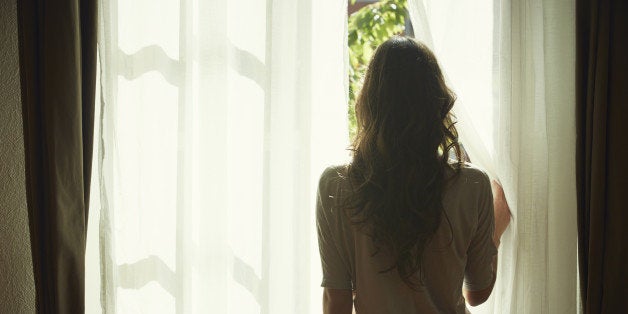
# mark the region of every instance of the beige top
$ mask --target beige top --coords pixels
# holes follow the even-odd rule
[[[320,178],[317,205],[317,222],[320,252],[323,271],[323,287],[338,289],[353,289],[355,293],[354,305],[357,314],[416,313],[465,313],[465,303],[462,294],[463,283],[468,290],[481,290],[487,288],[493,281],[492,261],[497,252],[493,242],[494,220],[491,186],[487,175],[481,170],[469,164],[465,164],[458,177],[448,185],[444,192],[443,206],[450,223],[444,219],[425,252],[423,263],[423,286],[416,292],[402,282],[396,271],[378,273],[392,264],[392,259],[384,254],[372,255],[374,247],[370,238],[350,224],[346,216],[338,206],[338,200],[349,190],[341,176],[345,170],[344,166],[327,168]]]

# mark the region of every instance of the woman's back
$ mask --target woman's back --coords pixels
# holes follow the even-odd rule
[[[347,166],[327,169],[321,178],[317,220],[325,289],[324,306],[327,313],[349,313],[353,304],[359,314],[372,313],[465,313],[464,294],[472,305],[484,302],[492,289],[496,250],[493,241],[494,225],[491,186],[489,179],[483,172],[464,163],[453,116],[450,112],[457,98],[446,83],[435,56],[424,44],[405,37],[393,37],[378,47],[368,67],[360,93],[355,104],[357,132],[351,147],[352,159]],[[351,288],[356,294],[354,305],[351,299]]]
[[[491,262],[497,251],[493,243],[493,201],[490,182],[485,173],[469,164],[464,164],[457,175],[447,179],[443,193],[443,213],[439,227],[425,249],[422,261],[421,278],[415,278],[420,284],[414,289],[405,283],[394,269],[386,272],[395,261],[385,246],[376,246],[371,237],[350,220],[347,210],[343,208],[343,200],[351,196],[351,188],[346,177],[346,166],[329,168],[321,175],[317,207],[317,220],[321,258],[323,267],[323,286],[332,289],[353,289],[356,294],[354,302],[358,314],[379,313],[465,313],[465,304],[462,294],[463,281],[468,290],[476,291],[489,287],[493,281],[493,273]],[[454,175],[449,171],[446,176]]]

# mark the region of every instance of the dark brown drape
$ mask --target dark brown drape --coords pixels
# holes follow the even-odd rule
[[[84,313],[84,267],[92,153],[96,62],[96,0],[18,0],[18,21],[25,152],[26,184],[31,244],[36,291],[37,313]]]
[[[577,0],[577,167],[579,259],[581,295],[584,313],[626,313],[628,309],[628,204],[626,199],[628,189],[628,0]]]

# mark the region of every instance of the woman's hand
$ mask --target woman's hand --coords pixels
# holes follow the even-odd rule
[[[501,237],[510,222],[511,217],[511,213],[502,186],[499,182],[495,180],[491,180],[491,184],[493,195],[494,211],[495,223],[494,242],[497,247],[499,246]]]

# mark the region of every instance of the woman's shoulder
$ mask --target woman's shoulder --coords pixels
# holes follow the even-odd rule
[[[322,173],[320,177],[320,183],[323,183],[338,182],[345,179],[347,173],[347,169],[348,165],[344,164],[345,165],[335,165],[326,167],[326,168]]]
[[[460,166],[460,170],[457,175],[447,182],[447,186],[444,192],[443,201],[448,213],[452,219],[456,219],[460,225],[468,225],[475,221],[480,205],[484,203],[491,194],[491,186],[489,177],[486,171],[476,165],[465,163]]]
[[[460,165],[458,175],[453,178],[455,182],[464,186],[474,185],[478,185],[483,188],[486,187],[490,187],[490,179],[486,171],[478,166],[471,163],[465,162]]]
[[[332,166],[328,166],[322,173],[319,180],[318,190],[321,197],[322,197],[328,201],[332,200],[337,200],[340,196],[342,188],[346,184],[347,165],[336,165]]]
[[[462,164],[461,163],[460,171],[461,175],[462,175],[468,178],[478,180],[484,180],[488,181],[489,177],[486,171],[478,166],[471,163],[466,162]]]

